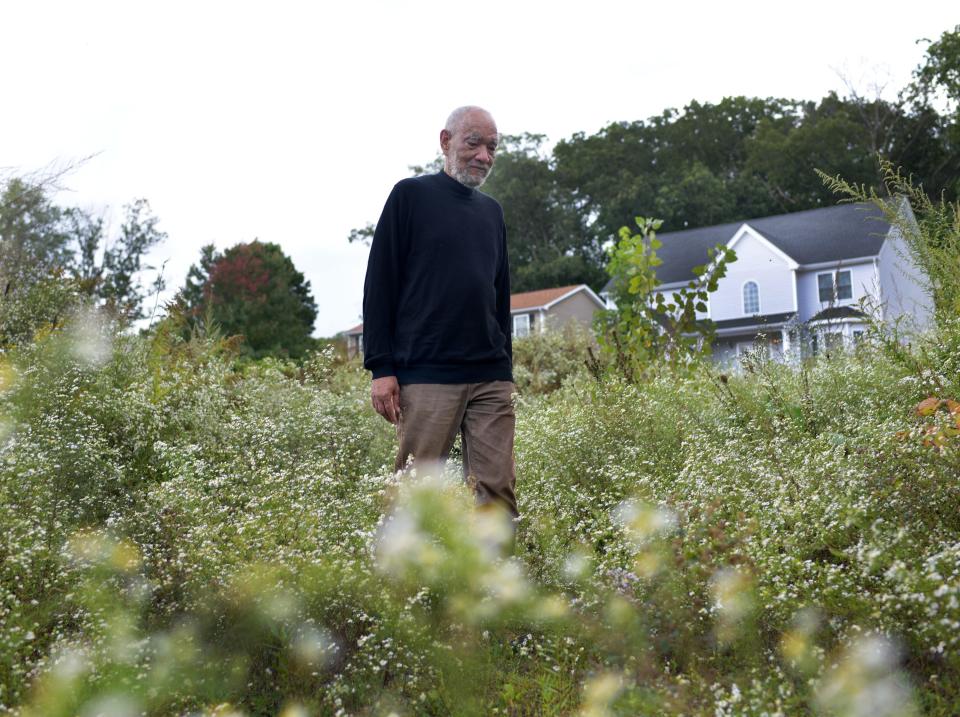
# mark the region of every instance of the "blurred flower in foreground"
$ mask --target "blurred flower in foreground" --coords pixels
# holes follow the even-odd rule
[[[841,656],[837,663],[825,677],[816,693],[816,704],[822,713],[842,717],[912,717],[919,714],[913,699],[912,690],[905,676],[897,668],[897,652],[887,639],[875,634],[858,639]]]
[[[74,561],[81,564],[106,567],[119,572],[128,573],[136,571],[140,566],[141,559],[137,547],[128,541],[115,539],[103,532],[83,530],[77,532],[70,536],[67,545],[68,555]]]
[[[607,717],[613,714],[610,706],[623,689],[623,679],[618,675],[610,673],[604,673],[589,679],[584,686],[584,699],[579,713],[580,717]]]
[[[671,532],[677,526],[677,515],[671,510],[662,506],[657,506],[632,500],[627,500],[619,504],[615,511],[615,521],[623,527],[631,541],[639,546],[651,538]]]
[[[725,568],[715,573],[710,583],[710,587],[715,609],[718,615],[717,638],[723,642],[729,642],[738,636],[754,606],[752,591],[753,583],[749,575],[738,569]]]
[[[140,703],[127,694],[111,694],[98,699],[86,705],[81,713],[81,717],[139,717],[143,712]]]
[[[114,330],[110,323],[101,313],[94,309],[90,309],[78,313],[74,318],[69,330],[70,345],[73,356],[79,361],[92,367],[100,366],[110,359],[112,353]]]
[[[793,621],[793,626],[781,636],[780,647],[781,654],[789,666],[805,674],[811,674],[817,671],[822,650],[816,646],[815,639],[816,633],[820,626],[821,616],[815,608],[805,608],[796,614]]]

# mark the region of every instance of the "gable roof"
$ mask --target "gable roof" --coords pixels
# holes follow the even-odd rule
[[[572,293],[585,285],[580,284],[518,293],[511,295],[511,311],[543,308],[568,294]]]
[[[554,288],[511,294],[511,312],[524,310],[547,309],[556,302],[583,290],[600,308],[606,308],[604,303],[585,283]],[[344,335],[358,335],[363,333],[363,323],[340,333]]]
[[[691,271],[694,266],[709,263],[707,250],[718,244],[727,244],[745,223],[786,255],[801,265],[844,260],[878,255],[890,226],[883,218],[879,208],[869,203],[851,203],[680,231],[657,234],[662,246],[657,252],[663,263],[657,270],[658,279],[663,284],[685,281],[695,278]]]

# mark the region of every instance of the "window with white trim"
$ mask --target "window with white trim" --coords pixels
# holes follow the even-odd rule
[[[841,332],[825,332],[824,337],[824,346],[826,351],[836,353],[842,351],[844,346],[843,335]]]
[[[845,271],[838,271],[836,275],[836,295],[838,300],[848,300],[852,299],[852,280],[851,271],[847,270]]]
[[[513,316],[513,337],[524,337],[530,335],[531,325],[531,318],[530,314],[518,314]]]
[[[760,310],[759,295],[759,291],[757,283],[753,281],[748,281],[743,286],[743,308],[744,314],[750,315],[759,314]]]
[[[850,270],[836,271],[838,272],[822,273],[817,275],[819,299],[822,303],[831,303],[835,301],[852,300],[852,275]]]

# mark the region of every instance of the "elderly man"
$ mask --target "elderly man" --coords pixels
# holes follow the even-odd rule
[[[492,169],[499,136],[492,115],[477,106],[454,109],[439,137],[445,166],[440,173],[402,180],[393,187],[377,224],[368,261],[363,302],[365,365],[373,374],[371,394],[374,409],[397,427],[400,446],[395,467],[402,470],[410,462],[445,461],[458,432],[462,435],[464,471],[480,505],[499,504],[514,517],[518,515],[514,489],[515,480],[513,458],[514,427],[509,270],[502,208],[494,199],[478,191]]]

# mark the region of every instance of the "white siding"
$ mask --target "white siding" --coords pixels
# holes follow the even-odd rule
[[[745,317],[743,306],[743,284],[751,280],[757,283],[759,291],[760,314],[771,314],[794,311],[793,272],[787,265],[783,257],[764,243],[747,233],[733,246],[738,258],[728,266],[727,274],[720,282],[717,291],[710,295],[711,318],[715,321]]]
[[[836,265],[818,269],[797,271],[797,286],[800,321],[807,321],[822,310],[831,306],[851,306],[858,307],[861,300],[867,296],[879,297],[879,293],[874,265],[872,261],[847,265],[839,261]],[[817,274],[848,270],[851,271],[852,299],[832,302],[820,302]]]
[[[883,304],[883,317],[885,321],[893,321],[905,317],[910,327],[919,330],[927,329],[932,325],[933,313],[933,304],[927,283],[922,273],[909,255],[900,231],[897,227],[892,227],[879,253],[878,271],[880,286],[880,297]]]

